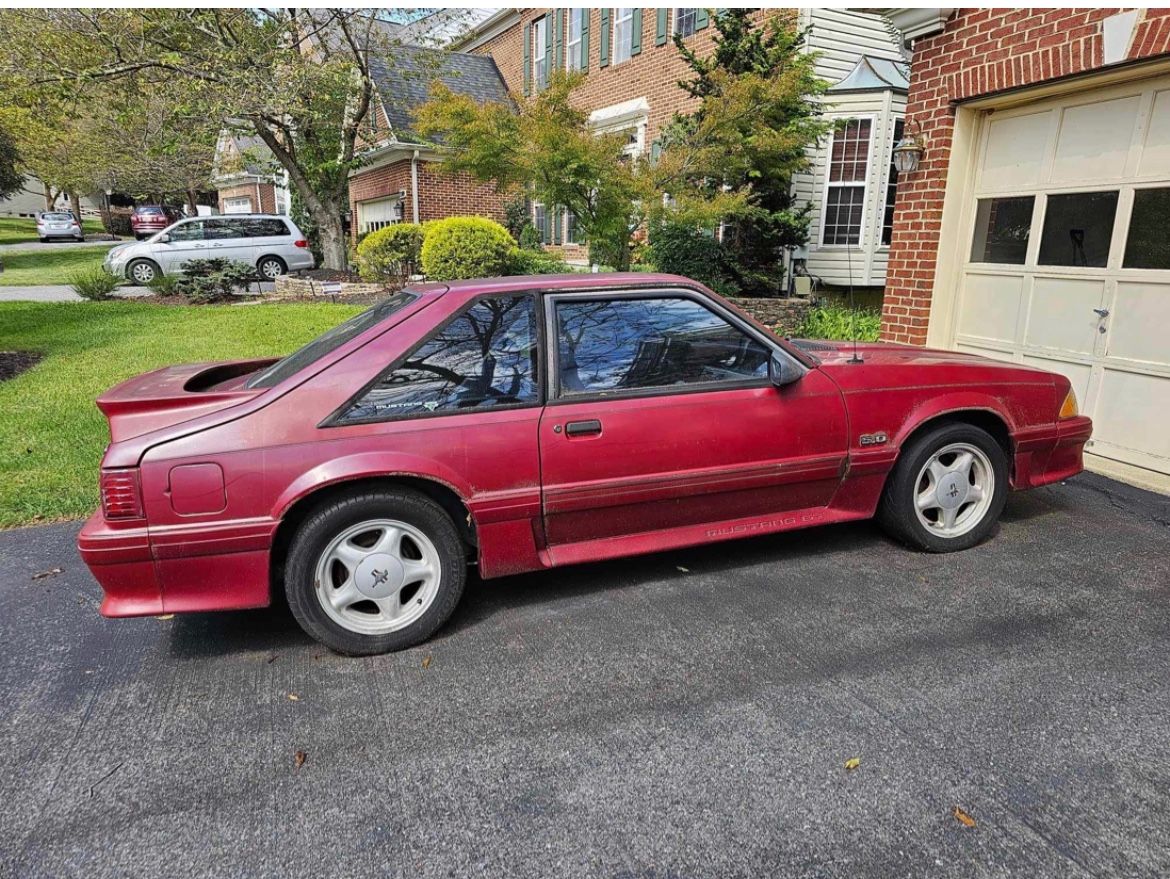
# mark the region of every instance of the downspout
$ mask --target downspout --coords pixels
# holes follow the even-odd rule
[[[417,225],[420,221],[418,186],[418,170],[419,150],[415,149],[411,161],[412,202],[413,223]]]
[[[264,214],[261,192],[261,186],[259,178],[257,178],[255,183],[256,193],[256,208],[255,213]]]

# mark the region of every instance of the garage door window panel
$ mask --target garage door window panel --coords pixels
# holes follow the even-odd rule
[[[1035,196],[980,199],[978,203],[973,244],[970,258],[972,262],[1000,264],[1023,265],[1026,259],[1035,202]]]
[[[1127,237],[1123,264],[1123,268],[1170,270],[1170,197],[1170,188],[1136,189]]]
[[[1118,190],[1097,192],[1050,195],[1047,200],[1038,260],[1039,265],[1089,267],[1103,268],[1107,266],[1118,202]]]

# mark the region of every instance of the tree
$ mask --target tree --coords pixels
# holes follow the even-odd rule
[[[442,143],[449,155],[442,168],[451,173],[466,172],[480,181],[493,182],[500,191],[525,190],[533,200],[543,203],[548,210],[565,209],[571,211],[599,261],[621,268],[628,267],[630,237],[641,221],[640,202],[648,193],[642,167],[624,156],[625,137],[618,134],[596,134],[588,125],[586,112],[572,105],[572,92],[582,80],[581,74],[553,73],[547,87],[529,98],[515,98],[515,107],[493,103],[481,104],[438,83],[432,88],[431,99],[417,111],[417,127],[421,134]]]
[[[808,151],[830,128],[820,114],[819,97],[828,85],[815,75],[815,56],[803,50],[804,35],[783,12],[772,17],[763,28],[755,27],[746,9],[725,9],[715,19],[715,48],[709,56],[701,57],[676,36],[675,43],[694,75],[678,85],[700,102],[693,113],[677,116],[663,133],[661,157],[654,170],[655,186],[670,196],[655,212],[662,219],[690,223],[710,229],[721,223],[730,234],[723,236],[738,275],[738,285],[748,293],[776,292],[779,280],[777,268],[784,246],[802,244],[807,239],[808,206],[796,204],[792,194],[793,175],[808,168]]]
[[[4,125],[0,122],[0,198],[7,198],[21,189],[24,181],[24,175],[20,172],[21,160],[16,141]]]
[[[376,55],[392,65],[391,43],[377,10],[224,8],[185,9],[167,8],[95,9],[10,9],[0,12],[0,31],[7,35],[0,47],[0,86],[21,92],[63,94],[79,100],[111,82],[126,82],[171,101],[184,115],[218,124],[234,120],[251,127],[288,174],[289,181],[317,229],[326,266],[342,269],[348,261],[341,213],[348,207],[348,174],[360,164],[359,136],[367,124],[374,93],[370,59]]]

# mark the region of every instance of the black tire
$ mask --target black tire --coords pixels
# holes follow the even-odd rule
[[[450,616],[460,601],[465,583],[467,561],[463,544],[454,524],[442,508],[428,497],[407,489],[356,489],[351,492],[333,498],[312,512],[294,534],[285,566],[285,589],[289,607],[297,621],[308,634],[336,652],[353,656],[372,655],[406,649],[427,640]],[[441,565],[438,590],[425,612],[409,625],[395,631],[374,635],[353,631],[344,627],[327,614],[318,598],[317,564],[333,540],[347,529],[367,521],[387,518],[397,520],[419,529],[431,542],[437,551]]]
[[[1009,465],[1004,450],[992,436],[980,428],[970,424],[951,422],[939,426],[914,439],[903,449],[886,483],[878,510],[877,521],[892,537],[912,547],[926,552],[941,553],[960,551],[977,545],[987,538],[995,526],[1007,499]],[[921,489],[924,469],[938,451],[959,443],[972,446],[981,451],[990,465],[991,472],[989,482],[993,487],[991,498],[978,519],[970,524],[969,530],[954,536],[945,536],[922,522],[918,513],[916,500]],[[972,509],[977,510],[979,505],[973,504]]]
[[[126,267],[126,278],[136,285],[147,286],[159,277],[162,273],[160,267],[150,259],[137,259],[132,261]],[[146,269],[150,269],[150,277],[146,276]]]
[[[287,265],[281,258],[270,255],[260,258],[257,262],[257,270],[262,280],[271,281],[277,277],[287,273]]]

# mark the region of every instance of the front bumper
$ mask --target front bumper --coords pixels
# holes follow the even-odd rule
[[[1086,416],[1077,416],[1032,430],[1015,438],[1016,450],[1013,478],[1013,488],[1032,488],[1061,481],[1083,471],[1083,450],[1092,433],[1092,420]]]

